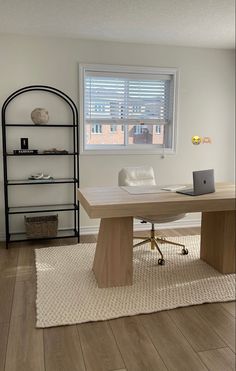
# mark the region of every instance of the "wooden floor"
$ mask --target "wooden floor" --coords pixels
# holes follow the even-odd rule
[[[235,370],[234,353],[235,349],[234,338],[235,302],[201,305],[160,312],[152,314],[126,317],[108,321],[43,329],[35,329],[35,303],[36,283],[34,263],[34,247],[42,247],[53,245],[51,241],[43,244],[17,244],[8,250],[0,247],[0,371],[79,371],[83,370],[94,371],[155,371],[162,370],[185,371],[205,370],[220,371]],[[199,229],[166,230],[166,236],[198,234]],[[82,241],[96,241],[95,236],[83,236]],[[68,240],[59,240],[58,244],[68,244]]]

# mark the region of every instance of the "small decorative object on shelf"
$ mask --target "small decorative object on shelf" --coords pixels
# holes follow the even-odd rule
[[[54,179],[50,174],[36,173],[37,174],[33,174],[28,177],[29,180],[52,180]]]
[[[49,115],[47,110],[43,108],[35,108],[31,113],[31,118],[34,124],[38,125],[43,124],[47,124],[49,120]]]
[[[25,155],[38,154],[38,150],[34,149],[29,149],[28,146],[28,138],[20,138],[21,148],[22,149],[14,150],[13,149],[13,154],[18,155]]]
[[[57,236],[58,224],[58,215],[47,215],[49,216],[29,217],[25,216],[24,219],[25,220],[26,236],[29,238],[34,238],[51,237],[55,237]]]
[[[43,153],[48,154],[46,153],[50,154],[53,153],[58,154],[56,153],[60,154],[64,153],[67,154],[68,152],[68,151],[64,149],[50,148],[52,149],[44,150]]]
[[[21,140],[21,149],[28,149],[28,138],[21,138],[20,142]]]
[[[38,154],[38,150],[34,149],[21,149],[19,150],[13,150],[13,154],[18,155],[27,155],[34,154]]]

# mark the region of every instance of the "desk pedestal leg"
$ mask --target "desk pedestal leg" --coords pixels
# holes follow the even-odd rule
[[[125,217],[123,218],[106,218],[101,220],[98,238],[93,266],[93,270],[98,283],[98,287],[102,288],[116,286],[132,285],[133,269],[133,217]]]
[[[236,211],[220,211],[218,212],[206,212],[202,213],[201,238],[201,249],[200,256],[205,262],[209,264],[222,273],[235,273],[235,231]]]

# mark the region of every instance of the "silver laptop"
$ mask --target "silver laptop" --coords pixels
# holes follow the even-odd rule
[[[191,189],[186,189],[175,191],[178,193],[194,196],[215,192],[214,172],[213,168],[208,170],[196,171],[193,172],[193,188]]]

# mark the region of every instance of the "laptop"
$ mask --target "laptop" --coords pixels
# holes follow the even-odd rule
[[[191,189],[186,189],[178,190],[175,192],[179,193],[194,196],[206,194],[215,192],[214,172],[213,168],[208,170],[194,171],[193,174],[193,188]]]

